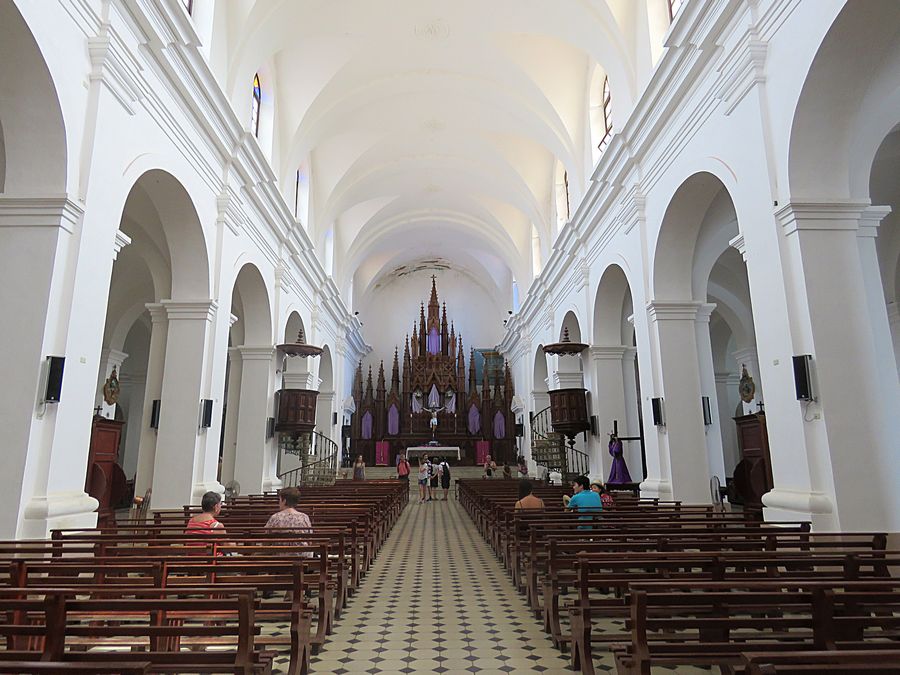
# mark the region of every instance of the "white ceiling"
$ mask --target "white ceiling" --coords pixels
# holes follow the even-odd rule
[[[588,109],[591,100],[589,85],[598,65],[609,75],[615,103],[613,115],[628,113],[638,86],[635,62],[647,60],[640,56],[642,2],[664,4],[661,0],[218,0],[213,32],[213,65],[237,109],[249,108],[249,84],[259,71],[271,120],[270,129],[259,138],[292,205],[295,171],[302,165],[310,183],[309,212],[304,223],[317,247],[325,247],[326,232],[333,231],[335,282],[357,298],[399,267],[438,257],[507,295],[513,276],[524,290],[532,279],[532,225],[539,232],[545,257],[556,233],[554,171],[559,160],[568,171],[573,207],[584,190],[594,157]]]

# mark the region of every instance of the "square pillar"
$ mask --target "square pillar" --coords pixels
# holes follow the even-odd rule
[[[659,444],[661,479],[670,477],[673,498],[690,503],[709,503],[709,466],[705,429],[703,423],[701,401],[701,379],[698,364],[697,332],[696,323],[698,314],[706,303],[688,302],[651,302],[646,306],[659,354],[658,367],[660,388],[656,393],[664,399],[664,427],[656,427]]]
[[[237,443],[235,455],[234,473],[235,479],[240,483],[242,494],[260,494],[264,489],[264,479],[268,479],[271,484],[271,468],[274,464],[273,449],[274,443],[266,441],[266,425],[271,395],[270,379],[272,360],[275,350],[273,346],[243,346],[238,348],[240,352],[241,365],[240,390],[240,400],[237,424]]]
[[[146,380],[142,408],[142,421],[139,435],[137,467],[135,478],[135,496],[143,496],[152,485],[155,462],[157,435],[157,430],[150,427],[154,400],[161,400],[168,330],[168,317],[165,307],[160,303],[146,303],[151,320],[151,330]]]
[[[605,482],[612,460],[608,453],[608,438],[613,429],[613,422],[618,420],[619,435],[626,435],[627,419],[625,396],[624,364],[623,358],[629,347],[621,346],[591,346],[589,352],[596,384],[592,392],[593,413],[597,416],[598,452],[596,457],[591,453],[592,478],[599,478]]]
[[[216,314],[217,304],[212,300],[190,301],[163,300],[162,304],[166,310],[168,321],[165,369],[162,384],[162,410],[156,452],[152,499],[153,507],[157,509],[178,508],[191,502],[200,451],[200,407],[203,396],[203,376],[206,366],[206,348],[210,326]]]

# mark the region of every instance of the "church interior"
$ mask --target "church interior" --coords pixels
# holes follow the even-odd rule
[[[900,177],[900,4],[895,0],[339,0],[0,0],[0,424],[5,471],[0,472],[0,673],[567,673],[900,673]]]

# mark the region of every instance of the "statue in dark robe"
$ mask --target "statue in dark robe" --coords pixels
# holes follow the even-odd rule
[[[612,457],[612,464],[607,484],[616,484],[631,483],[632,479],[623,456],[623,449],[622,442],[614,433],[610,433],[609,452]]]

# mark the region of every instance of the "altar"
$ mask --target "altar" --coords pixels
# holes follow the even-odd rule
[[[508,362],[494,350],[470,351],[467,364],[463,340],[438,299],[436,281],[433,276],[428,303],[421,302],[409,333],[394,352],[392,365],[386,373],[383,359],[374,375],[371,364],[364,375],[362,361],[357,366],[352,392],[355,409],[350,421],[350,455],[362,455],[367,465],[383,465],[403,451],[412,459],[425,454],[455,458],[461,464],[474,464],[479,457],[490,453],[495,461],[514,463],[516,459],[515,418],[510,404],[515,394]],[[435,441],[440,445],[428,446],[428,441]]]
[[[460,448],[456,446],[429,446],[417,446],[407,448],[406,455],[409,460],[425,455],[432,457],[439,457],[444,459],[453,457],[458,461],[462,457]]]

